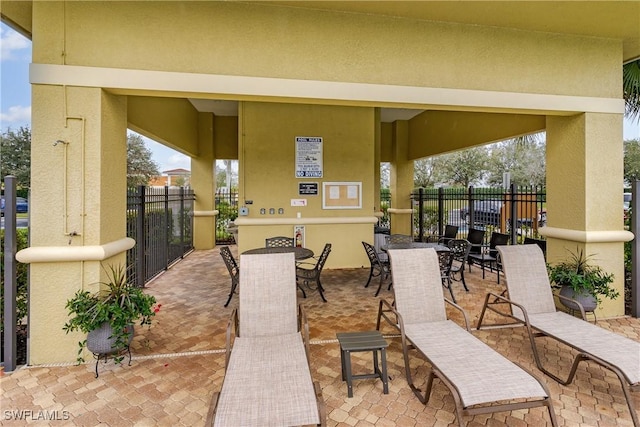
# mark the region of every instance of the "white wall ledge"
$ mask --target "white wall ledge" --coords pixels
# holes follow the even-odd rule
[[[16,258],[19,262],[24,263],[61,262],[96,261],[102,261],[123,252],[127,251],[135,246],[135,240],[131,238],[127,237],[103,245],[85,246],[59,246],[31,247],[21,250],[16,254]]]
[[[367,216],[365,217],[324,217],[280,218],[253,218],[239,217],[233,222],[238,226],[254,226],[277,225],[311,225],[334,224],[374,224],[378,222],[378,218],[374,216]]]
[[[629,231],[623,230],[607,230],[589,231],[550,227],[542,227],[538,230],[540,235],[547,237],[560,239],[584,243],[603,243],[626,242],[634,239],[634,234]]]
[[[394,214],[409,214],[413,213],[413,209],[405,209],[393,208],[389,208],[388,211],[389,213]]]
[[[216,210],[211,210],[209,211],[194,211],[193,214],[194,217],[214,217],[218,215],[220,211]]]

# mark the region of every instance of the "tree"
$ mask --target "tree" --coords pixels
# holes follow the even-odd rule
[[[624,141],[624,180],[629,185],[633,181],[640,179],[640,139],[634,139]]]
[[[511,182],[520,185],[544,185],[546,174],[545,149],[545,142],[543,138],[543,134],[539,133],[519,137],[494,144],[490,149],[488,177],[488,183],[495,185],[501,185],[503,182],[503,173],[510,172]]]
[[[434,178],[434,182],[440,182],[451,185],[460,185],[464,187],[481,182],[485,175],[488,161],[488,153],[486,147],[475,147],[465,150],[439,156],[436,158],[437,164],[436,174]]]
[[[640,59],[623,65],[623,95],[625,102],[625,115],[631,120],[635,119],[640,121]]]
[[[16,132],[9,128],[0,135],[0,175],[3,177],[7,175],[12,175],[16,177],[16,183],[19,187],[26,188],[30,188],[30,157],[31,135],[30,127],[20,127]]]
[[[147,185],[152,177],[159,175],[159,168],[156,162],[152,160],[152,152],[146,147],[142,138],[140,135],[129,133],[127,136],[127,186],[132,187],[140,185]]]
[[[421,159],[414,161],[414,186],[427,188],[435,186],[436,182],[435,177],[437,174],[437,168],[438,162],[437,158],[433,157],[428,157],[430,158]]]

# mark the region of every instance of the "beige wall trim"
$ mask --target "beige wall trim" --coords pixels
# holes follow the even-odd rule
[[[624,242],[633,240],[634,234],[629,231],[623,230],[597,231],[587,231],[566,229],[562,228],[546,227],[539,228],[539,234],[543,236],[571,241],[586,243],[605,243]]]
[[[583,112],[624,114],[624,99],[606,98],[458,89],[323,81],[189,73],[31,63],[30,68],[30,84],[78,86],[106,88],[123,95],[159,92],[172,92],[177,96],[198,96],[203,94],[225,98],[279,98],[289,101],[327,100],[332,103],[367,106],[371,105],[397,107],[408,106],[437,109],[463,108],[467,110],[479,109],[512,110],[553,115],[570,115]]]
[[[374,212],[374,216],[378,218],[380,218],[384,217],[384,213],[382,212]]]
[[[403,209],[393,208],[389,208],[388,211],[389,213],[394,214],[409,214],[413,213],[413,209]]]
[[[109,258],[133,248],[135,244],[135,240],[131,238],[127,237],[103,245],[87,246],[60,246],[38,247],[31,247],[21,250],[16,254],[16,258],[19,262],[24,263],[61,262],[92,261],[101,261]]]
[[[218,215],[220,211],[216,210],[209,210],[207,211],[194,211],[193,214],[194,217],[214,217]]]
[[[264,218],[241,218],[239,217],[234,221],[237,226],[254,226],[277,225],[307,225],[330,224],[374,224],[378,222],[378,218],[374,216],[367,217],[324,217],[290,218]]]

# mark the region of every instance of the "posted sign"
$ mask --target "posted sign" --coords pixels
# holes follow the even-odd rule
[[[323,178],[323,153],[322,149],[323,137],[298,137],[295,137],[296,149],[296,165],[295,176],[298,178]]]

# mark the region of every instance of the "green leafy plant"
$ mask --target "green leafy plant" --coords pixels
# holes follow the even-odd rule
[[[576,248],[576,252],[571,252],[568,259],[553,266],[548,265],[549,277],[552,282],[558,287],[567,286],[571,287],[575,294],[587,294],[593,296],[599,305],[602,297],[613,299],[619,297],[619,292],[610,286],[614,279],[613,274],[604,272],[599,266],[590,264],[591,256],[586,256],[583,250]]]
[[[119,353],[127,347],[132,333],[130,326],[137,322],[141,325],[151,325],[152,319],[160,309],[161,304],[156,304],[156,297],[144,293],[143,289],[130,284],[127,280],[125,268],[121,266],[110,266],[107,272],[108,281],[99,283],[102,289],[94,294],[84,290],[78,290],[74,296],[65,303],[69,313],[70,319],[63,327],[66,333],[78,330],[87,333],[99,328],[103,323],[108,322],[112,328],[113,334],[115,353]],[[79,342],[78,363],[85,362],[82,356],[83,350],[86,346],[86,340]],[[122,361],[122,357],[116,357],[116,362]]]

